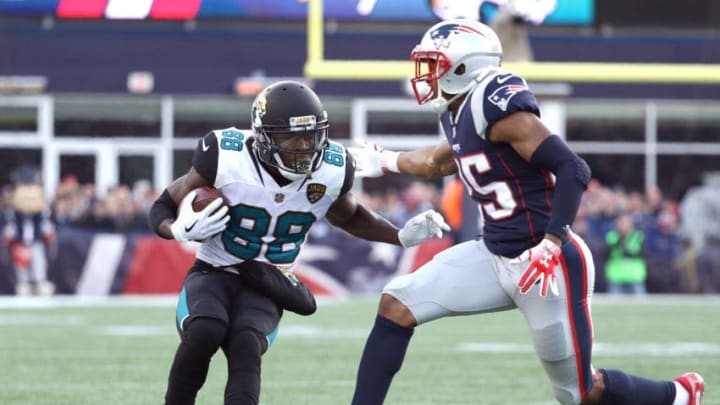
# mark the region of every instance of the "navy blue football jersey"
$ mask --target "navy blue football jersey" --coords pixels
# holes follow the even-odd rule
[[[543,238],[550,215],[555,176],[547,170],[538,168],[521,158],[508,144],[489,142],[488,135],[493,124],[513,113],[523,111],[540,115],[537,101],[524,80],[516,75],[498,70],[486,77],[468,96],[459,110],[454,122],[450,111],[441,115],[441,126],[454,155],[460,176],[473,200],[479,204],[484,219],[483,238],[490,252],[507,257],[516,257],[523,251],[539,243]]]
[[[11,209],[5,212],[5,223],[4,236],[8,239],[15,242],[22,242],[28,244],[39,241],[43,241],[44,231],[46,224],[49,220],[48,216],[43,212],[29,213],[24,213],[18,210]]]

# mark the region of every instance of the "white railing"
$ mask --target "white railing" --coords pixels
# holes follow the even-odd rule
[[[573,140],[572,136],[568,137],[570,146],[580,154],[636,154],[644,156],[645,184],[648,186],[658,184],[658,155],[720,155],[720,103],[689,101],[623,101],[624,105],[632,104],[634,108],[616,107],[611,101],[564,99],[561,93],[540,99],[544,122],[557,134],[565,135],[565,124],[569,118],[600,122],[620,116],[640,123],[644,129],[644,135],[627,141],[589,140]],[[178,96],[168,96],[157,99],[160,104],[158,120],[160,124],[157,136],[134,137],[130,135],[112,137],[57,136],[55,132],[55,98],[51,95],[13,96],[0,96],[0,108],[31,108],[35,110],[35,131],[0,131],[0,149],[32,149],[42,151],[42,169],[45,191],[49,197],[53,194],[60,178],[60,156],[91,155],[95,157],[94,179],[98,193],[102,195],[109,187],[117,184],[119,177],[119,158],[123,156],[148,156],[153,158],[153,183],[162,189],[172,181],[175,151],[195,149],[197,138],[178,138],[175,133],[176,111],[175,107]],[[374,113],[385,113],[384,121],[393,120],[393,124],[416,121],[436,126],[436,113],[427,106],[418,106],[412,98],[358,98],[341,108],[348,108],[350,129],[349,137],[340,141],[360,141],[366,139],[392,149],[411,149],[441,142],[440,130],[430,130],[424,134],[402,133],[374,133],[370,131]],[[686,120],[690,122],[712,120],[711,127],[718,127],[718,135],[707,142],[658,141],[658,124],[667,119]],[[583,109],[573,108],[580,104],[587,107]],[[202,109],[202,99],[196,104]],[[213,103],[224,100],[212,98]],[[391,118],[386,117],[388,112],[393,114]]]

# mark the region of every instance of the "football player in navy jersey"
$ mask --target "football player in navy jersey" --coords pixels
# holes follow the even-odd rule
[[[252,130],[239,130],[233,127],[212,131],[199,140],[189,172],[174,181],[154,204],[150,213],[150,225],[160,237],[184,242],[192,240],[202,242],[193,265],[185,278],[177,307],[176,325],[181,337],[170,372],[165,404],[193,404],[206,378],[211,357],[221,348],[227,360],[228,373],[224,404],[253,405],[259,402],[261,357],[268,349],[278,332],[278,325],[284,309],[308,316],[317,309],[311,292],[293,273],[300,250],[312,225],[321,218],[357,237],[409,247],[416,245],[449,229],[440,214],[430,209],[410,219],[400,230],[359,203],[350,192],[355,168],[352,158],[340,144],[327,140],[329,121],[320,100],[312,90],[299,82],[283,81],[268,86],[256,97],[251,110]],[[191,206],[198,187],[212,186],[223,194],[197,213]]]
[[[537,354],[551,383],[555,397],[561,404],[699,404],[704,390],[703,377],[692,371],[669,381],[650,380],[613,369],[594,369],[591,363],[593,329],[590,309],[595,273],[593,258],[584,241],[570,230],[591,174],[588,165],[542,123],[537,102],[523,78],[499,69],[503,48],[492,29],[472,20],[448,20],[430,27],[411,54],[417,73],[411,81],[419,104],[430,102],[440,114],[440,123],[447,142],[407,152],[394,152],[369,144],[351,151],[357,162],[358,175],[377,176],[388,171],[428,178],[437,178],[458,173],[471,197],[481,208],[484,221],[482,239],[460,243],[440,253],[416,272],[393,279],[383,289],[376,320],[362,353],[352,405],[382,405],[394,374],[401,368],[406,349],[415,327],[439,318],[519,309],[525,317]]]

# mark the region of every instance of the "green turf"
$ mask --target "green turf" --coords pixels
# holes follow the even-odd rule
[[[0,405],[25,404],[161,404],[165,388],[167,374],[178,339],[173,325],[174,309],[171,303],[144,305],[48,305],[19,307],[4,300],[0,307]],[[522,318],[516,310],[506,313],[443,319],[418,328],[409,349],[404,366],[395,379],[386,403],[391,405],[470,404],[553,404],[550,388],[532,351]],[[720,298],[649,298],[644,301],[599,299],[593,305],[597,351],[593,362],[595,366],[617,368],[650,377],[667,379],[687,370],[697,370],[706,377],[707,389],[704,404],[720,404],[720,308]],[[376,301],[375,297],[340,301],[322,301],[318,313],[308,318],[287,314],[281,325],[280,335],[264,359],[261,404],[278,405],[292,404],[333,405],[349,404],[360,353],[374,317]],[[221,404],[225,367],[223,356],[217,355],[213,361],[207,383],[198,397],[198,404]],[[692,354],[677,354],[684,349]]]

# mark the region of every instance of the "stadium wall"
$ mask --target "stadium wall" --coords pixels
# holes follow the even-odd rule
[[[300,77],[306,58],[306,35],[303,25],[269,31],[254,29],[203,26],[189,30],[177,25],[164,26],[105,24],[74,24],[66,22],[50,29],[20,24],[4,24],[0,29],[0,75],[39,75],[48,77],[48,92],[125,93],[128,72],[141,70],[155,73],[155,93],[232,94],[234,80],[261,68],[267,76]],[[537,61],[661,62],[666,63],[720,63],[720,38],[716,36],[631,34],[601,35],[556,34],[537,31],[530,36]],[[403,59],[416,42],[421,32],[381,32],[344,30],[325,34],[325,55],[326,59]],[[715,98],[720,86],[688,85],[583,85],[574,86],[574,96],[706,98]],[[319,93],[355,96],[374,95],[380,96],[399,95],[402,90],[401,85],[391,86],[381,82],[318,82]]]
[[[145,233],[105,233],[64,226],[58,229],[57,245],[48,250],[48,279],[55,284],[56,294],[67,295],[94,296],[129,294],[176,294],[180,291],[183,279],[193,261],[197,244],[184,244],[159,238]],[[314,231],[303,248],[296,271],[297,275],[316,295],[339,296],[368,292],[378,293],[389,277],[413,271],[429,260],[433,255],[451,244],[449,239],[431,240],[415,248],[405,249],[396,246],[355,239],[321,222],[314,227]],[[4,248],[0,258],[0,294],[14,294],[14,274],[9,254]]]

